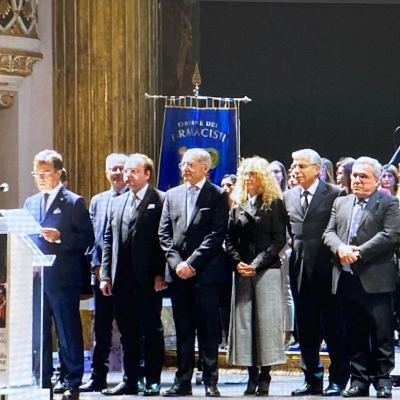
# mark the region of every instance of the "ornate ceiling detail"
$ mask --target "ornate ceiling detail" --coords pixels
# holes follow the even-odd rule
[[[34,53],[26,52],[19,50],[4,49],[0,49],[0,75],[6,75],[21,76],[25,77],[31,75],[33,71],[33,65],[44,57],[39,53]]]
[[[0,90],[0,110],[9,108],[13,105],[14,101],[14,93],[9,91]]]
[[[37,0],[0,0],[0,34],[14,36],[34,38],[38,38],[37,31]]]

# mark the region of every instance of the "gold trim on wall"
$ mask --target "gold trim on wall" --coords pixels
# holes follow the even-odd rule
[[[20,76],[25,77],[31,75],[33,71],[33,65],[38,61],[43,59],[43,55],[39,53],[20,50],[10,49],[4,49],[0,48],[0,74],[3,75]]]
[[[0,110],[9,108],[13,105],[14,101],[14,94],[13,92],[0,90]]]
[[[0,35],[34,38],[38,38],[37,27],[38,4],[37,0],[0,0]]]

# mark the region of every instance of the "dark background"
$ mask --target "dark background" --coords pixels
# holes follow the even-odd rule
[[[400,5],[360,4],[346,4],[252,3],[200,1],[200,69],[202,80],[201,95],[242,97],[246,95],[252,99],[251,103],[241,105],[241,156],[261,155],[271,161],[275,159],[281,160],[288,167],[291,161],[291,151],[309,147],[335,162],[339,157],[369,155],[386,164],[394,152],[393,131],[400,123]],[[400,134],[395,142],[400,145]]]

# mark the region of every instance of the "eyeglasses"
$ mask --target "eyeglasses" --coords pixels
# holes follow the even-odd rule
[[[252,171],[248,171],[250,172],[246,172],[242,175],[244,175],[244,177],[255,178],[257,175],[257,173]]]
[[[318,164],[312,163],[314,164],[292,164],[290,167],[291,170],[293,170],[297,168],[300,170],[303,170],[309,168],[309,167],[317,165]]]
[[[370,179],[372,179],[372,176],[367,175],[363,173],[352,173],[351,178],[352,180],[356,180],[357,178],[362,182],[364,182]]]
[[[109,171],[114,172],[124,172],[124,168],[122,167],[111,167],[113,168],[108,168]]]
[[[143,171],[144,173],[144,170],[132,169],[124,169],[123,171],[125,175],[133,174],[135,175]]]
[[[186,166],[187,168],[192,170],[197,163],[193,162],[182,162],[178,164],[178,166],[180,169],[184,169]]]
[[[31,175],[36,178],[37,177],[43,176],[44,177],[48,177],[52,174],[56,172],[54,171],[33,171],[32,170]]]

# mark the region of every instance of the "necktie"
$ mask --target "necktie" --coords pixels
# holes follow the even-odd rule
[[[304,201],[302,206],[303,210],[304,215],[305,214],[309,206],[308,194],[309,195],[311,193],[307,190],[303,192]]]
[[[188,223],[191,217],[195,206],[196,200],[196,192],[199,188],[196,186],[190,186],[188,190],[188,202],[187,219]]]
[[[133,194],[132,202],[131,204],[130,215],[131,219],[132,219],[136,210],[137,206],[137,200],[140,198],[135,194]]]
[[[49,193],[44,193],[43,196],[41,204],[41,219],[43,219],[46,213],[47,203],[49,196],[50,196]]]
[[[356,236],[357,232],[360,222],[364,207],[365,201],[366,200],[361,199],[359,200],[358,200],[354,207],[353,212],[352,218],[349,231],[348,242],[349,244],[353,244],[352,242]]]
[[[117,197],[122,193],[116,192],[115,192],[113,196],[113,197]]]

